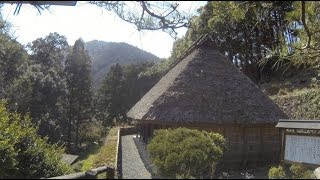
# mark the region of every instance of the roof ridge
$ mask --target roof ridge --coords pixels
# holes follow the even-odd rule
[[[169,70],[171,69],[183,59],[191,52],[197,47],[201,45],[202,45],[209,37],[212,42],[213,40],[213,39],[211,35],[208,34],[210,33],[206,33],[206,34],[201,35],[197,40],[193,42],[189,48],[181,55],[169,66]]]

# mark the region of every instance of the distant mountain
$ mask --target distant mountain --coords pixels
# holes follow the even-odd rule
[[[120,65],[127,64],[131,64],[139,62],[147,62],[145,61],[152,62],[160,60],[158,57],[150,53],[128,44],[123,42],[118,43],[114,42],[109,42],[94,40],[92,41],[86,42],[85,46],[88,52],[92,62],[92,71],[93,83],[94,87],[97,87],[103,79],[106,73],[108,72],[111,65],[117,63],[122,64]]]

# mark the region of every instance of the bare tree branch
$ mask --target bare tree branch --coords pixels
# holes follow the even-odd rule
[[[143,30],[162,30],[168,33],[175,38],[177,34],[175,30],[179,28],[185,27],[189,27],[189,19],[184,16],[177,10],[179,4],[167,4],[167,6],[163,6],[162,9],[156,6],[158,8],[155,10],[151,7],[151,3],[147,1],[136,1],[142,9],[141,14],[137,15],[133,12],[135,10],[129,9],[125,9],[126,4],[125,3],[129,4],[129,2],[121,3],[116,2],[112,1],[90,1],[89,3],[97,6],[105,8],[106,10],[115,12],[118,16],[120,18],[125,21],[136,25],[138,31]],[[164,14],[158,11],[159,9],[166,13]]]
[[[141,27],[141,24],[143,20],[145,10],[143,8],[140,20],[138,27],[138,31],[140,31]]]

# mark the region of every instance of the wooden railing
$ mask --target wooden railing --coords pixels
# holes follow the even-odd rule
[[[48,178],[49,179],[96,179],[99,174],[106,173],[106,179],[114,179],[115,177],[115,168],[113,167],[107,166],[104,166],[100,167],[86,171],[87,172],[80,172],[66,175],[54,177]]]
[[[119,128],[118,133],[116,159],[115,166],[117,167],[104,166],[86,171],[87,172],[80,172],[66,175],[48,178],[49,179],[96,179],[98,174],[106,173],[106,179],[121,179],[122,177],[122,161],[121,163],[122,157],[122,153],[121,136],[132,134],[136,133],[136,128],[134,127],[121,127],[123,128]]]
[[[119,128],[118,133],[117,141],[116,156],[116,160],[115,164],[116,168],[116,172],[118,176],[119,179],[122,179],[122,151],[121,136],[121,128]]]

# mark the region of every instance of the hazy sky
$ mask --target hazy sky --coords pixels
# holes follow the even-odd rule
[[[51,6],[49,11],[43,11],[40,15],[35,8],[29,5],[23,5],[18,15],[13,15],[16,5],[6,4],[2,9],[3,18],[12,24],[12,31],[14,35],[21,44],[26,44],[40,37],[44,37],[51,32],[56,32],[67,37],[68,43],[72,46],[76,40],[81,37],[85,42],[93,40],[101,40],[109,42],[124,42],[140,48],[152,53],[160,57],[168,57],[170,54],[174,40],[170,35],[160,30],[158,31],[146,31],[138,32],[134,25],[124,22],[112,13],[92,5],[88,5],[84,2],[78,1],[77,6]],[[206,1],[198,2],[194,2],[178,1],[180,9],[189,13],[195,13],[197,8],[206,4]],[[178,30],[178,37],[184,36],[186,28]]]

